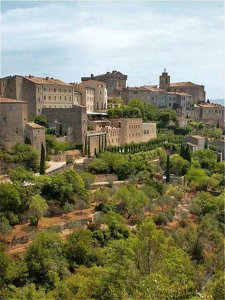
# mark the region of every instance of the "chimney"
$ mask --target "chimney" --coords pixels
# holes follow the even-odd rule
[[[31,74],[29,74],[29,78],[32,78]]]
[[[49,80],[49,77],[46,77],[46,80]]]
[[[93,76],[95,75],[91,74],[91,78],[95,77]]]

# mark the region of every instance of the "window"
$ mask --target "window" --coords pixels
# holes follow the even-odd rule
[[[61,97],[60,95],[60,99],[61,101]]]
[[[51,100],[51,96],[49,96],[49,100]]]
[[[66,101],[66,96],[64,98]]]
[[[54,100],[56,100],[56,96],[54,96]]]
[[[54,92],[56,92],[56,89],[54,87]]]
[[[61,89],[59,89],[59,92],[61,92]]]
[[[66,89],[64,89],[65,94],[66,93]]]
[[[46,91],[46,88],[44,86],[44,91]]]
[[[3,117],[3,121],[6,122],[6,117]]]

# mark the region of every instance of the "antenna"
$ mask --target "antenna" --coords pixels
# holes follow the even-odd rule
[[[166,68],[164,68],[164,73],[166,73]]]

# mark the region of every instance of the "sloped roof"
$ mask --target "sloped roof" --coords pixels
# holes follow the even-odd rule
[[[45,78],[33,76],[29,75],[30,76],[25,76],[25,78],[37,84],[43,84],[56,85],[67,86],[71,86],[71,85],[58,79],[57,79],[46,77]]]
[[[187,87],[200,86],[204,86],[202,85],[196,84],[190,81],[186,82],[184,82],[170,83],[170,87]]]
[[[25,101],[19,100],[11,98],[0,97],[0,103],[28,103]]]
[[[29,122],[25,124],[35,129],[44,129],[46,128],[42,126],[33,122]]]

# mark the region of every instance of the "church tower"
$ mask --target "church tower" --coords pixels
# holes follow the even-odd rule
[[[159,78],[159,86],[160,88],[165,90],[169,90],[170,84],[170,77],[166,71],[166,69],[164,69],[164,71],[160,77]]]

